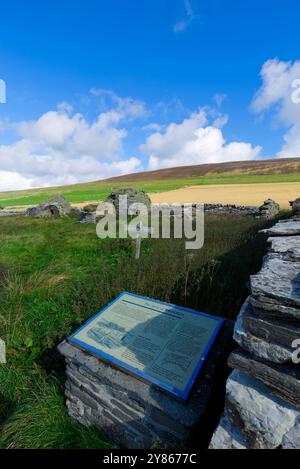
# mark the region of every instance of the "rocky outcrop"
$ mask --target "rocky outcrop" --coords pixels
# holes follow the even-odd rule
[[[115,207],[117,212],[119,212],[120,204],[119,205],[120,196],[127,196],[127,206],[128,208],[136,203],[144,204],[149,209],[151,205],[151,201],[148,195],[144,190],[128,188],[129,189],[123,189],[113,192],[106,198],[105,202],[112,203]]]
[[[67,200],[61,195],[57,195],[52,199],[46,202],[34,207],[27,210],[26,215],[30,217],[37,218],[58,218],[70,215],[73,209]]]
[[[275,201],[271,199],[267,199],[262,206],[259,207],[258,212],[258,217],[264,218],[266,219],[270,219],[274,218],[279,214],[280,208],[279,204],[275,202]]]
[[[278,223],[264,233],[273,235],[269,240],[271,248],[264,260],[261,271],[250,279],[251,294],[243,306],[235,326],[234,339],[240,347],[230,355],[228,364],[235,370],[230,377],[227,384],[226,404],[224,414],[211,442],[211,448],[300,448],[300,368],[293,358],[294,342],[300,339],[300,237],[299,222],[296,218]]]
[[[291,201],[290,204],[292,208],[294,215],[300,215],[300,198],[298,198],[294,201]]]

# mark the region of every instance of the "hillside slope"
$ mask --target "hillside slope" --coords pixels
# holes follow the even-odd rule
[[[170,168],[153,171],[136,173],[112,178],[105,180],[108,182],[145,181],[171,179],[189,178],[210,175],[219,175],[229,173],[233,174],[254,175],[287,174],[300,173],[300,158],[291,158],[287,159],[275,159],[251,161],[230,162],[211,164],[205,164],[189,166]]]
[[[4,192],[0,193],[0,206],[7,207],[34,205],[45,201],[55,194],[62,194],[72,203],[96,202],[102,200],[111,192],[119,188],[134,187],[143,189],[149,193],[159,193],[191,186],[225,186],[234,185],[237,189],[237,185],[262,184],[280,184],[300,183],[300,158],[292,158],[290,159],[278,159],[259,161],[232,162],[216,164],[208,164],[164,169],[156,171],[131,174],[110,179],[64,186]],[[298,197],[298,185],[293,191]],[[232,187],[232,193],[237,191]]]

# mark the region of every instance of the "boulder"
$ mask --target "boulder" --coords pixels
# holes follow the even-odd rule
[[[292,208],[293,214],[296,215],[300,215],[300,198],[298,198],[294,201],[291,201],[290,204]]]
[[[68,201],[61,195],[58,195],[50,200],[35,207],[28,209],[26,213],[27,216],[35,218],[58,218],[70,215],[72,212],[72,208]]]
[[[127,189],[123,189],[113,192],[106,198],[105,202],[112,203],[115,207],[117,212],[119,212],[119,200],[120,196],[127,196],[127,206],[128,208],[136,203],[140,203],[145,205],[149,209],[151,206],[151,200],[144,190],[129,188]]]
[[[278,203],[271,199],[267,199],[262,206],[260,206],[258,210],[259,212],[259,216],[263,218],[269,219],[273,218],[277,216],[280,210],[280,207]]]

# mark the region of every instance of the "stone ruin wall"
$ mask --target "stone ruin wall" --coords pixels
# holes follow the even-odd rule
[[[241,310],[235,327],[234,338],[239,347],[229,356],[229,366],[234,369],[227,382],[226,391],[226,401],[224,413],[210,444],[210,449],[300,449],[300,365],[296,363],[300,356],[295,347],[297,340],[299,350],[300,330],[300,217],[278,222],[273,228],[264,231],[270,238],[271,247],[264,261],[261,271],[250,279],[251,293]]]

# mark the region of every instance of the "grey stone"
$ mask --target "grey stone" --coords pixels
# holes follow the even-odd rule
[[[284,436],[282,444],[282,448],[285,449],[300,449],[300,417],[299,417],[296,422],[292,429]]]
[[[265,201],[263,205],[259,207],[258,212],[258,216],[266,219],[270,219],[275,217],[279,212],[280,211],[280,207],[278,203],[271,199],[269,199]]]
[[[73,417],[79,409],[83,409],[83,413],[79,413],[81,424],[85,415],[94,423],[98,423],[103,429],[103,418],[121,422],[126,425],[127,429],[130,431],[131,445],[137,445],[135,438],[132,441],[132,435],[138,432],[143,438],[147,437],[149,442],[158,441],[162,444],[172,441],[178,445],[183,445],[188,436],[188,432],[186,428],[175,421],[169,418],[161,412],[152,412],[148,416],[147,410],[140,407],[138,410],[133,408],[130,401],[122,400],[118,400],[110,394],[110,388],[100,383],[94,384],[75,370],[67,367],[67,375],[69,379],[66,384],[67,392],[67,397],[71,396],[76,405],[72,412]],[[119,444],[124,443],[124,439],[114,440]],[[67,408],[72,408],[71,402]],[[127,444],[129,440],[129,436],[127,435]]]
[[[240,206],[232,204],[204,204],[204,210],[206,213],[230,215],[235,215],[239,216],[243,215],[248,216],[257,216],[257,211],[258,211],[257,207],[245,206]],[[161,204],[153,204],[154,208],[163,212],[170,212],[175,205]],[[193,208],[193,215],[195,214],[196,208],[196,204],[192,204]],[[183,214],[184,205],[180,205],[179,207]],[[178,205],[175,206],[178,207]]]
[[[151,200],[144,190],[138,189],[129,188],[127,189],[121,189],[117,191],[113,192],[106,198],[105,202],[112,203],[115,207],[117,212],[119,212],[119,196],[127,196],[127,204],[128,208],[134,204],[137,203],[143,204],[149,209],[151,205]]]
[[[80,219],[80,223],[85,224],[95,224],[96,222],[96,212],[82,212],[81,215]]]
[[[210,443],[209,449],[228,449],[243,450],[247,449],[245,439],[240,430],[240,428],[231,421],[229,414],[227,410],[226,410],[214,434]]]
[[[262,269],[257,275],[251,275],[250,282],[252,295],[256,298],[264,297],[268,297],[269,301],[273,299],[285,305],[300,308],[300,262],[296,261],[287,261],[276,254],[270,254],[265,257]]]
[[[272,237],[268,239],[268,242],[271,243],[271,252],[281,254],[285,254],[285,259],[290,260],[300,260],[300,236],[289,236],[285,237]]]
[[[292,362],[292,342],[300,337],[300,248],[299,244],[300,222],[298,218],[281,221],[272,228],[262,232],[272,235],[270,253],[265,257],[263,267],[259,273],[251,277],[251,295],[242,307],[235,327],[234,338],[241,347],[230,355],[228,363],[234,370],[227,383],[226,404],[224,414],[211,442],[211,448],[231,448],[240,447],[266,449],[300,449],[300,368]]]
[[[244,372],[249,373],[267,386],[272,393],[294,406],[300,408],[300,369],[295,365],[286,366],[271,364],[270,362],[262,361],[239,349],[231,354],[228,362],[229,366]]]
[[[285,436],[289,434],[293,438],[293,442],[297,445],[296,438],[290,433],[294,428],[298,421],[300,414],[299,410],[280,399],[275,396],[270,395],[268,388],[248,374],[235,370],[231,375],[227,382],[227,412],[224,416],[229,415],[230,421],[234,423],[232,415],[236,413],[239,418],[239,423],[238,428],[241,434],[240,442],[248,449],[275,449],[283,446]],[[228,435],[223,433],[224,421],[221,425],[221,434],[218,426],[215,436],[212,438],[216,443],[213,448],[231,447],[231,440]],[[231,427],[227,424],[227,433],[230,433]],[[236,431],[232,438],[235,439]]]
[[[273,320],[286,321],[299,321],[300,317],[300,313],[299,309],[289,306],[281,304],[280,301],[277,301],[273,298],[263,297],[265,296],[254,297],[253,294],[250,298],[250,302],[253,307],[255,311],[261,312],[265,317]]]
[[[295,215],[296,215],[300,214],[300,198],[298,198],[294,201],[291,201],[290,204],[292,208],[294,216]]]
[[[68,215],[72,212],[72,208],[68,201],[61,195],[58,195],[50,200],[35,207],[29,208],[26,213],[27,216],[37,218],[58,218],[63,217]]]
[[[249,298],[248,298],[241,309],[240,313],[237,320],[234,331],[234,337],[235,341],[239,344],[241,348],[258,357],[264,359],[269,360],[272,362],[280,364],[290,362],[292,357],[290,350],[280,346],[268,342],[255,336],[248,331],[244,324],[245,318],[249,312],[250,304]]]
[[[300,322],[291,320],[283,321],[268,317],[263,310],[254,309],[250,303],[243,317],[243,324],[245,329],[251,334],[269,343],[272,343],[288,349],[292,353],[293,351],[292,346],[292,342],[300,337]]]
[[[270,236],[289,236],[300,235],[300,221],[290,220],[282,222],[284,221],[279,221],[276,225],[270,228],[263,230],[261,230],[261,233],[266,234]]]
[[[150,405],[144,407],[140,405],[136,405],[126,394],[126,390],[122,391],[113,389],[108,385],[90,376],[86,373],[84,374],[72,365],[67,367],[67,375],[71,383],[93,398],[101,406],[108,409],[114,414],[120,410],[130,415],[133,421],[144,419],[148,425],[156,429],[156,433],[161,436],[167,433],[171,434],[180,439],[187,437],[187,431],[184,425],[180,424],[176,419],[170,417],[160,410]]]

